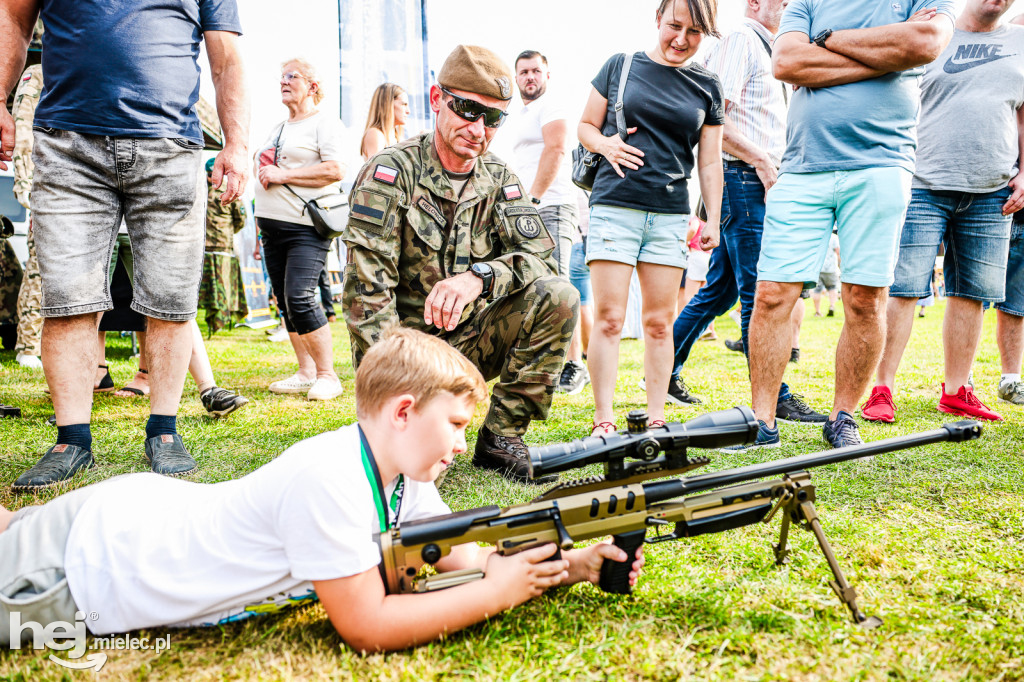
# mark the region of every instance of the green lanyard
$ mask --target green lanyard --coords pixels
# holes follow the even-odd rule
[[[362,429],[358,427],[360,437],[361,455],[364,471],[373,491],[375,505],[379,520],[381,533],[386,532],[391,527],[390,518],[384,503],[385,493],[374,457]],[[404,475],[400,474],[390,500],[390,507],[397,522],[404,493]]]

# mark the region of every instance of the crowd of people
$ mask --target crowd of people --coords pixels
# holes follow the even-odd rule
[[[22,82],[40,94],[31,129],[0,112],[0,166],[28,136],[34,165],[22,194],[33,215],[31,251],[38,264],[42,334],[39,354],[54,405],[57,441],[12,487],[30,493],[66,482],[92,463],[91,392],[114,387],[96,350],[100,316],[110,308],[111,253],[127,242],[134,310],[147,318],[139,372],[127,393],[150,395],[144,450],[153,471],[75,490],[44,506],[0,513],[0,577],[37,575],[36,582],[0,582],[3,597],[55,589],[53,565],[68,573],[56,599],[23,607],[45,623],[78,609],[103,613],[93,632],[220,623],[319,597],[342,638],[364,649],[395,648],[432,639],[561,584],[596,579],[603,560],[631,561],[634,582],[644,562],[604,543],[545,563],[553,546],[502,558],[470,546],[446,558],[444,568],[486,568],[487,580],[416,599],[384,595],[368,530],[448,511],[431,483],[467,446],[464,437],[476,404],[490,397],[471,462],[521,483],[546,483],[554,477],[531,478],[525,435],[533,421],[548,417],[556,391],[574,394],[593,384],[593,437],[614,433],[619,348],[635,275],[644,345],[644,386],[651,429],[664,425],[666,403],[698,403],[681,378],[695,342],[736,305],[759,429],[753,448],[780,445],[779,420],[819,426],[833,448],[860,443],[856,406],[865,420],[895,421],[894,383],[918,299],[930,293],[934,258],[944,244],[945,370],[937,410],[978,419],[1001,419],[975,395],[971,372],[986,305],[996,306],[1003,375],[996,393],[1007,402],[1024,405],[1024,234],[1013,218],[1024,205],[1024,29],[1002,21],[1013,0],[970,0],[958,17],[952,0],[880,3],[869,0],[747,0],[744,20],[725,36],[718,31],[716,0],[659,0],[650,49],[607,57],[576,122],[553,91],[546,56],[527,49],[510,66],[488,48],[461,44],[447,57],[428,93],[434,129],[408,137],[409,95],[393,82],[376,88],[360,145],[363,160],[348,198],[342,309],[356,372],[357,424],[304,441],[243,480],[207,486],[172,479],[198,468],[176,429],[176,413],[188,369],[211,413],[228,414],[246,399],[215,384],[195,318],[200,301],[220,309],[233,279],[229,244],[240,214],[232,207],[253,175],[260,248],[298,369],[268,390],[328,401],[344,391],[335,369],[332,333],[319,293],[331,241],[315,211],[346,177],[339,119],[319,108],[323,94],[315,65],[296,57],[283,62],[279,90],[288,115],[250,156],[246,97],[237,42],[241,29],[234,0],[206,0],[181,8],[150,0],[83,9],[69,0],[21,0],[0,21],[12,57],[0,64],[2,83],[17,83],[23,50],[40,9],[45,26],[43,69]],[[828,292],[831,316],[841,292],[844,320],[837,349],[832,409],[816,412],[782,380],[788,363],[796,360],[804,302]],[[202,172],[203,137],[195,115],[198,40],[203,39],[210,62],[225,147]],[[585,206],[571,178],[569,148],[575,141],[601,159]],[[144,49],[110,28],[129,15],[136,26],[173,33]],[[220,576],[182,599],[180,580],[196,564]],[[169,511],[157,526],[132,511],[143,504]],[[167,558],[156,548],[166,541],[196,549]],[[223,218],[218,239],[202,223],[210,209]],[[506,160],[488,150],[503,134],[512,152]],[[700,189],[700,208],[689,194],[693,174]],[[60,545],[28,548],[40,536]],[[110,35],[99,47],[82,35]],[[0,617],[0,642],[13,637]],[[704,38],[719,39],[696,59]]]

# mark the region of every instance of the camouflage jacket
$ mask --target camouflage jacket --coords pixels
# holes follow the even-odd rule
[[[234,235],[245,227],[247,213],[242,200],[236,200],[225,206],[221,200],[224,189],[224,185],[220,189],[208,183],[208,198],[206,214],[206,237],[205,248],[207,252],[214,251],[233,252]]]
[[[15,178],[14,190],[16,198],[25,208],[29,208],[29,196],[31,189],[34,168],[32,159],[33,139],[33,121],[43,86],[42,65],[33,65],[26,69],[16,90],[12,111],[15,124],[15,145],[13,153],[14,179]]]
[[[389,325],[400,324],[434,334],[439,330],[423,322],[424,302],[436,283],[469,270],[474,263],[488,263],[495,273],[490,300],[516,293],[538,278],[555,274],[556,265],[552,257],[554,244],[516,175],[496,156],[488,154],[477,161],[474,173],[458,198],[434,149],[432,132],[390,147],[371,159],[360,172],[349,199],[350,218],[342,237],[349,251],[344,281],[344,306],[355,364]],[[462,323],[488,304],[483,295],[464,309]]]

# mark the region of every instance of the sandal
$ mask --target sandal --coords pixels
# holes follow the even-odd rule
[[[612,422],[606,422],[608,421],[599,423],[595,422],[592,424],[591,437],[617,433],[617,426]]]
[[[648,425],[648,429],[661,428],[666,426],[666,422],[660,419],[652,421]]]
[[[98,385],[94,387],[93,392],[96,393],[107,393],[115,390],[115,386],[109,371],[109,366],[101,364],[97,367],[106,370],[105,374],[101,379]]]
[[[148,396],[148,389],[145,390],[127,385],[115,392],[115,397],[134,400],[136,398]],[[148,370],[142,369],[138,369],[137,373],[148,375]],[[121,392],[125,392],[131,394],[130,396],[122,395],[116,395]]]

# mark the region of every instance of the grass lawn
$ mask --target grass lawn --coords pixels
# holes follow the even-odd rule
[[[113,651],[97,679],[209,679],[242,678],[588,680],[626,679],[799,680],[1024,680],[1024,497],[1020,472],[1024,459],[1024,412],[995,398],[1000,365],[989,313],[974,375],[979,396],[1007,419],[987,428],[981,440],[963,445],[935,445],[817,470],[818,510],[840,562],[859,594],[862,611],[885,620],[881,629],[861,631],[827,585],[832,576],[810,533],[793,530],[791,565],[776,569],[770,547],[777,539],[778,523],[649,547],[647,570],[633,596],[605,595],[589,584],[561,590],[434,644],[397,654],[360,656],[340,642],[320,605],[217,629],[171,631],[171,649],[162,653]],[[353,378],[343,324],[335,323],[335,357],[347,395],[327,404],[269,394],[265,386],[293,370],[289,345],[267,343],[263,331],[239,330],[219,334],[207,344],[219,382],[250,397],[250,405],[223,420],[208,419],[189,381],[178,425],[201,467],[194,480],[210,483],[243,476],[301,439],[354,421]],[[2,352],[0,400],[23,408],[24,419],[0,421],[0,504],[12,509],[53,497],[12,496],[8,487],[53,441],[56,431],[44,423],[51,410],[42,374],[18,368],[11,352]],[[861,424],[863,438],[872,440],[935,428],[949,417],[935,410],[942,373],[941,302],[915,323],[896,394],[900,420],[894,425]],[[142,448],[148,401],[98,396],[92,415],[97,467],[74,481],[78,486],[146,468]],[[726,350],[720,342],[697,344],[684,378],[705,405],[669,409],[669,419],[685,420],[704,411],[750,403],[743,356]],[[814,406],[826,409],[832,399],[834,349],[843,318],[813,318],[808,307],[800,363],[788,367],[786,380]],[[462,455],[440,490],[453,509],[527,501],[536,491],[475,470]],[[576,397],[556,396],[550,419],[531,428],[530,443],[550,443],[582,436],[592,418],[590,387]],[[782,449],[733,455],[712,453],[711,471],[824,449],[820,429],[784,424]],[[0,680],[87,679],[95,673],[64,671],[40,652],[0,652]],[[617,414],[642,406],[642,343],[622,342]],[[126,339],[111,341],[108,354],[116,384],[123,385],[135,370]],[[719,338],[736,338],[736,325],[725,317],[718,321]]]

